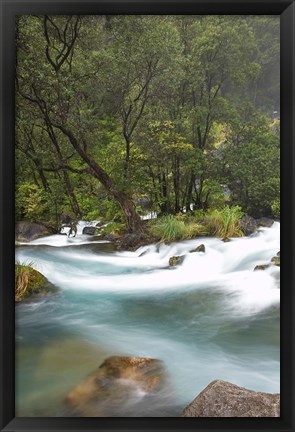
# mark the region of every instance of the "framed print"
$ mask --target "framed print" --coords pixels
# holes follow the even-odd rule
[[[294,150],[294,1],[286,1],[118,1],[1,1],[1,270],[1,431],[72,431],[105,430],[294,431],[294,292],[293,288]]]

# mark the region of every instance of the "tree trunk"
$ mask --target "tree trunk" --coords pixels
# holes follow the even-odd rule
[[[124,136],[126,145],[125,157],[124,168],[124,178],[127,179],[128,179],[129,175],[129,170],[130,152],[130,139],[124,132]]]
[[[141,220],[139,216],[136,211],[133,203],[123,191],[118,191],[115,187],[112,180],[102,167],[96,163],[94,159],[80,146],[78,141],[71,131],[60,125],[54,125],[59,129],[67,136],[70,142],[79,155],[90,168],[92,175],[100,181],[100,182],[110,194],[119,204],[125,216],[128,230],[129,233],[133,233],[135,232],[142,231],[142,225]]]
[[[168,190],[167,179],[165,175],[165,173],[161,174],[159,174],[159,181],[161,190],[162,200],[161,204],[160,205],[160,214],[163,215],[169,213],[168,204]]]
[[[192,211],[191,210],[192,196],[193,188],[195,181],[195,175],[192,171],[188,186],[186,202],[186,212]]]
[[[72,209],[75,215],[81,217],[81,210],[80,210],[78,202],[75,195],[74,190],[67,171],[66,170],[62,170],[63,172],[63,176],[67,191],[68,195],[69,195]]]
[[[133,202],[130,200],[124,192],[117,191],[113,190],[112,195],[113,193],[113,196],[120,205],[121,208],[125,216],[128,230],[129,233],[141,232],[142,231],[142,227],[141,220],[139,216],[135,210]]]
[[[176,156],[175,158],[174,165],[173,182],[174,186],[175,202],[174,207],[175,213],[178,213],[180,210],[180,162],[178,157]]]
[[[72,209],[75,215],[79,217],[81,216],[81,211],[79,207],[79,205],[74,192],[74,189],[70,180],[68,173],[66,169],[62,169],[64,181],[68,195],[69,195]],[[56,150],[57,157],[60,164],[63,164],[63,157],[59,144],[58,140],[48,117],[46,119],[45,118],[48,129],[48,133],[51,140]]]

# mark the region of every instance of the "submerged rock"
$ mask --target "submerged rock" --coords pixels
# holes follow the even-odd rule
[[[224,381],[219,380],[214,380],[183,410],[182,417],[280,417],[280,395],[252,391]]]
[[[15,235],[16,241],[25,242],[27,242],[32,241],[41,237],[47,236],[53,234],[53,230],[50,229],[41,224],[27,221],[21,221],[16,223],[15,230]]]
[[[183,256],[173,256],[169,258],[169,264],[170,266],[174,266],[181,265],[183,262],[185,258],[185,255],[181,255]]]
[[[163,367],[162,362],[157,359],[136,357],[112,356],[105,360],[101,366],[73,389],[66,397],[65,402],[68,409],[75,415],[92,417],[97,416],[119,415],[130,404],[142,401],[144,397],[152,395],[160,390],[164,384]]]
[[[267,264],[257,265],[254,269],[254,271],[259,270],[264,270],[272,266],[273,265],[280,266],[280,251],[279,251],[276,256],[272,257],[270,261],[271,262]]]
[[[256,268],[255,266],[254,271],[260,270],[264,270],[270,267],[270,264],[263,264],[261,265],[256,265]]]
[[[205,246],[206,245],[202,244],[200,245],[196,248],[190,251],[190,253],[200,252],[204,252],[205,254]]]

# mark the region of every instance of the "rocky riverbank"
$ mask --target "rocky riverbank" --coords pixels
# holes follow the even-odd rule
[[[154,243],[161,240],[150,230],[146,221],[142,221],[142,230],[136,233],[112,232],[105,231],[106,224],[99,222],[94,225],[84,226],[82,233],[83,235],[94,236],[98,236],[102,239],[113,242],[115,243],[118,250],[133,250],[139,247],[147,244]],[[50,228],[41,223],[36,223],[28,221],[21,221],[16,223],[16,241],[21,242],[29,242],[39,238],[58,233],[52,228]],[[242,232],[246,237],[255,234],[260,227],[266,227],[270,228],[273,224],[275,220],[264,217],[257,219],[247,215],[244,215],[240,221],[239,226]],[[77,233],[76,223],[72,220],[71,220],[61,225],[70,228],[68,235],[76,235]],[[229,241],[229,237],[226,237],[221,240]],[[202,234],[200,237],[206,236],[206,234]]]
[[[155,404],[159,403],[162,396],[162,391],[166,381],[165,367],[161,361],[149,358],[113,356],[104,361],[98,369],[93,372],[68,393],[64,401],[69,414],[89,417],[125,415],[136,400],[137,409],[140,404],[143,412],[146,403],[150,404],[153,398]],[[255,392],[225,381],[215,380],[208,385],[179,415],[183,417],[280,417],[280,395],[260,392]],[[132,409],[128,415],[132,416]]]

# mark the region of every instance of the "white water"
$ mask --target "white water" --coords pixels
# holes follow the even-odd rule
[[[252,271],[256,265],[266,263],[280,250],[279,237],[280,225],[276,222],[272,228],[264,228],[254,237],[234,239],[227,243],[214,238],[205,238],[168,244],[143,246],[134,252],[118,252],[110,250],[111,245],[92,236],[81,235],[83,225],[74,239],[59,235],[40,239],[17,249],[17,260],[30,261],[54,284],[62,290],[60,294],[38,301],[20,305],[17,309],[17,335],[19,356],[23,359],[18,363],[18,415],[60,415],[59,407],[65,394],[85,376],[99,365],[105,357],[116,354],[153,357],[163,360],[169,376],[169,392],[162,396],[162,405],[156,415],[179,415],[181,409],[214,379],[223,379],[258,391],[279,392],[279,267],[273,266],[264,271]],[[169,267],[169,258],[174,255],[186,255],[183,264],[175,268]],[[206,247],[205,253],[189,253],[202,242]],[[155,415],[152,407],[147,408],[147,412],[134,412],[134,415]],[[40,359],[49,354],[54,357],[49,366]],[[56,362],[57,351],[59,362],[67,364],[67,368],[61,371]]]

